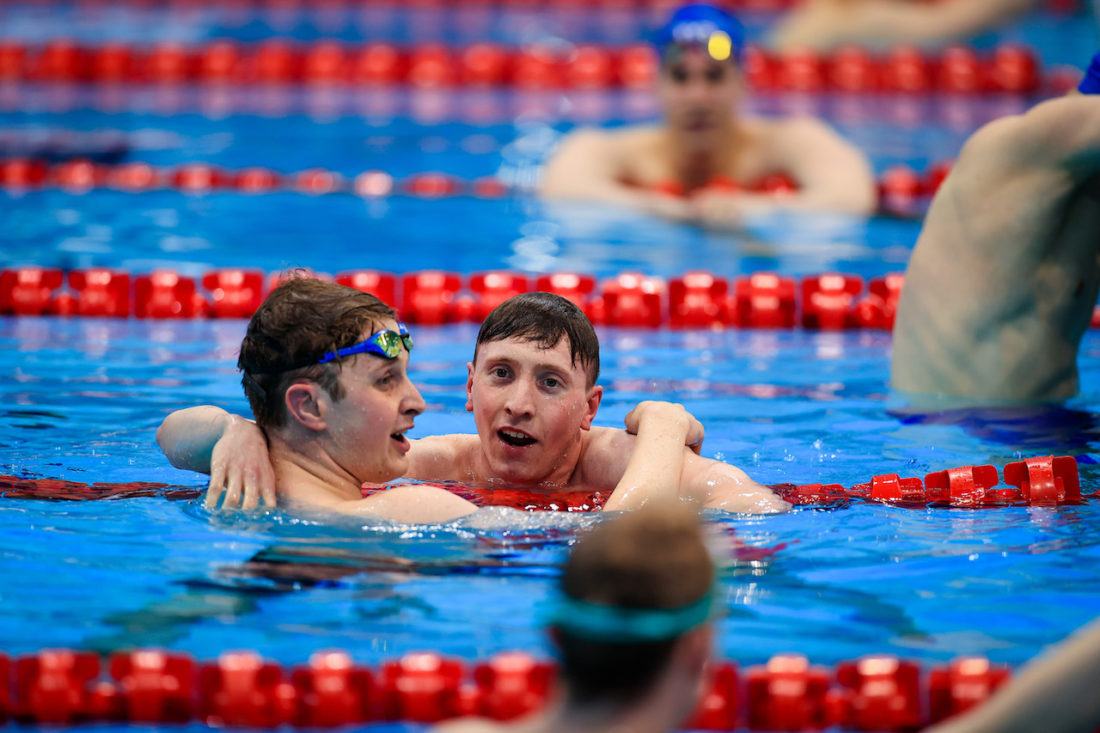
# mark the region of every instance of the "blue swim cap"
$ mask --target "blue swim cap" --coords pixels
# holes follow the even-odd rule
[[[652,41],[663,61],[669,49],[675,46],[695,45],[703,47],[711,57],[717,60],[739,60],[745,39],[744,28],[738,20],[721,8],[705,3],[695,3],[682,6],[676,10],[664,26],[657,31]]]

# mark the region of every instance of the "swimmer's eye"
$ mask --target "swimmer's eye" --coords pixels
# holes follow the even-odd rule
[[[705,73],[706,80],[711,83],[718,83],[724,80],[726,74],[726,70],[724,66],[711,66]]]
[[[498,366],[493,368],[489,370],[489,374],[494,377],[500,379],[506,379],[510,376],[510,372],[507,368],[502,366]]]
[[[681,85],[687,81],[688,77],[686,70],[678,66],[674,66],[669,69],[669,75],[673,82]]]
[[[542,384],[545,388],[553,390],[558,389],[564,386],[564,382],[556,377],[547,377],[542,380]]]

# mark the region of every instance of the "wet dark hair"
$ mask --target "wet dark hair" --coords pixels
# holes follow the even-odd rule
[[[712,589],[714,573],[713,561],[705,545],[697,512],[681,504],[651,505],[604,522],[579,540],[566,564],[561,585],[566,596],[591,603],[631,609],[676,609],[700,602]],[[680,636],[668,640],[617,642],[575,636],[558,627],[554,632],[570,704],[582,707],[599,705],[626,706],[646,695],[668,662]]]
[[[571,301],[559,295],[543,292],[534,292],[514,296],[495,308],[482,323],[477,338],[473,361],[477,362],[479,348],[484,343],[516,338],[537,343],[541,348],[552,349],[566,336],[569,342],[572,365],[580,363],[585,370],[589,388],[596,383],[600,371],[599,342],[591,323],[582,311]]]
[[[285,281],[271,292],[252,317],[241,345],[238,367],[242,372],[242,385],[258,425],[264,429],[281,427],[286,421],[285,394],[288,387],[302,379],[315,381],[336,401],[345,394],[339,380],[340,359],[324,364],[315,363],[323,354],[357,343],[371,326],[396,317],[393,309],[373,295],[351,288],[315,279],[300,273],[292,273]]]

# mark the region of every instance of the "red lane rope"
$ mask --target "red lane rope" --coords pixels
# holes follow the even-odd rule
[[[134,193],[165,189],[197,194],[225,191],[252,194],[295,192],[311,195],[348,194],[369,198],[407,195],[428,199],[467,195],[483,198],[502,198],[527,190],[511,187],[494,175],[467,180],[441,172],[418,172],[399,181],[381,169],[365,171],[350,179],[335,171],[318,168],[287,174],[263,167],[228,169],[199,161],[168,168],[135,161],[111,165],[76,157],[57,164],[34,158],[0,158],[0,188],[17,193],[47,187],[78,194],[99,189],[110,189]],[[895,165],[884,171],[877,182],[881,214],[893,216],[911,217],[920,215],[951,169],[951,161],[943,161],[922,172],[903,164]],[[797,190],[797,184],[783,173],[777,173],[745,185],[724,177],[716,177],[707,188],[731,192],[741,190],[783,197]],[[673,184],[665,184],[658,191],[673,196],[680,195]]]
[[[401,275],[367,270],[341,272],[334,278],[321,272],[314,275],[371,293],[396,306],[406,322],[428,325],[459,322],[481,322],[495,306],[514,295],[535,290],[553,292],[575,301],[597,325],[658,328],[796,328],[839,330],[860,328],[890,330],[904,279],[899,273],[873,279],[866,294],[862,277],[835,273],[804,277],[799,284],[793,278],[766,272],[739,277],[733,281],[705,271],[695,271],[667,280],[630,271],[598,282],[593,275],[563,272],[535,276],[509,271],[476,272],[467,278],[455,272],[428,270]],[[197,279],[167,269],[141,274],[103,268],[70,271],[32,266],[0,270],[0,315],[30,316],[43,315],[156,318],[249,318],[268,292],[281,282],[283,274],[236,268],[209,271]]]
[[[368,292],[395,306],[405,321],[425,325],[482,321],[495,306],[518,294],[535,291],[554,292],[575,302],[596,325],[625,327],[809,329],[834,331],[856,329],[891,330],[905,278],[899,272],[871,279],[867,286],[859,275],[834,273],[806,276],[800,280],[770,272],[759,272],[730,279],[700,269],[667,280],[630,271],[600,281],[588,274],[561,272],[533,276],[511,271],[480,272],[466,277],[454,272],[427,270],[398,275],[370,270],[352,270],[332,276],[322,273],[311,274]],[[236,268],[210,270],[197,279],[166,269],[140,274],[105,268],[68,271],[33,266],[0,269],[0,315],[37,316],[46,315],[162,319],[251,317],[267,293],[281,282],[283,274]],[[1100,310],[1097,306],[1091,326],[1100,328]]]
[[[989,508],[1016,505],[1040,506],[1078,503],[1095,495],[1082,496],[1076,459],[1069,456],[1046,456],[1010,463],[1003,468],[1003,485],[997,468],[991,465],[955,467],[927,474],[924,478],[902,478],[897,474],[874,475],[868,482],[846,487],[839,484],[783,484],[771,486],[781,497],[793,504],[824,506],[860,501],[891,504],[906,508],[949,507]],[[40,479],[0,476],[0,496],[7,498],[25,498],[55,500],[93,500],[120,497],[161,495],[171,499],[189,499],[202,495],[200,489],[143,482],[86,484],[55,479]],[[553,493],[508,489],[484,489],[457,484],[441,483],[436,485],[466,498],[479,506],[503,506],[530,511],[592,512],[600,510],[608,497],[602,492],[567,492]],[[363,495],[368,496],[388,488],[383,486],[364,486]]]
[[[260,728],[287,726],[318,727],[388,721],[432,723],[473,714],[506,721],[537,711],[549,701],[556,684],[555,664],[522,652],[501,653],[483,662],[468,662],[430,652],[410,654],[372,668],[357,663],[344,651],[314,653],[307,664],[285,668],[250,651],[226,652],[213,661],[199,663],[189,654],[147,649],[116,653],[103,660],[94,652],[53,648],[13,659],[0,654],[0,714],[21,722],[64,725],[85,722],[185,723]],[[833,726],[859,730],[910,730],[936,723],[985,701],[1011,677],[1011,670],[981,657],[967,657],[924,669],[917,663],[889,655],[871,655],[829,667],[813,665],[802,655],[781,653],[762,665],[741,669],[732,661],[716,661],[707,689],[686,728],[694,730],[818,730]]]
[[[544,89],[650,88],[659,70],[655,53],[646,43],[613,48],[588,43],[565,48],[542,46],[511,48],[487,42],[461,47],[427,44],[404,47],[382,42],[353,46],[328,40],[304,45],[277,39],[249,45],[226,40],[195,46],[164,43],[148,47],[120,44],[85,46],[61,38],[35,47],[15,41],[0,42],[0,82],[111,84],[353,85],[368,84],[407,84],[415,87],[492,86]],[[743,65],[750,87],[763,92],[940,93],[963,94],[1061,92],[1074,85],[1081,72],[1044,73],[1034,50],[1017,44],[1002,44],[988,52],[957,44],[932,54],[905,45],[881,54],[853,46],[825,55],[805,51],[776,56],[757,46],[747,47]]]

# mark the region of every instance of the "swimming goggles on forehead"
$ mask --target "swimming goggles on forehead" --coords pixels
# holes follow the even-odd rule
[[[398,331],[386,330],[377,332],[367,339],[347,347],[326,353],[316,361],[320,364],[325,364],[338,359],[362,353],[368,353],[390,359],[398,358],[402,347],[407,351],[411,352],[413,345],[413,338],[404,324],[398,323]]]

